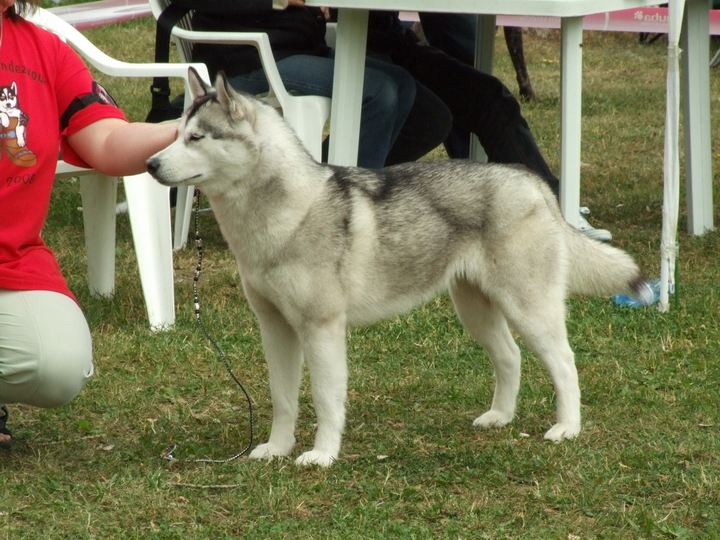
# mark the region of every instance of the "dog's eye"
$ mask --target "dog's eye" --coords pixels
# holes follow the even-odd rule
[[[194,134],[190,134],[189,139],[189,141],[197,141],[203,139],[204,137],[203,135],[192,133]]]

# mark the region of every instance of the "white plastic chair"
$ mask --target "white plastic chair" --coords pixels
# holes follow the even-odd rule
[[[123,178],[142,287],[151,328],[157,330],[166,329],[174,324],[175,316],[169,196],[169,190],[146,173]],[[88,262],[89,285],[93,294],[106,296],[113,294],[115,277],[115,225],[117,188],[118,178],[108,177],[94,170],[75,167],[59,160],[55,176],[79,176],[82,199],[84,224]],[[28,20],[57,34],[69,44],[90,64],[107,75],[123,77],[148,77],[163,76],[184,78],[187,89],[188,64],[135,64],[118,61],[103,53],[76,29],[55,15],[39,8]],[[205,80],[209,80],[205,64],[191,64]]]
[[[275,63],[267,34],[260,32],[212,32],[191,30],[189,15],[173,28],[173,36],[182,62],[190,62],[192,57],[192,44],[198,43],[233,44],[253,45],[258,49],[263,68],[269,83],[269,92],[265,99],[272,105],[282,110],[282,114],[295,131],[309,152],[319,162],[322,156],[323,129],[330,114],[330,99],[320,96],[298,96],[288,93],[281,79]],[[174,243],[175,250],[183,247],[187,240],[190,222],[193,188],[178,188]],[[148,0],[156,20],[169,3],[168,0]]]

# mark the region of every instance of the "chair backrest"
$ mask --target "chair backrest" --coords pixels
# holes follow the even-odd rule
[[[268,79],[270,90],[264,97],[270,104],[284,110],[291,98],[290,94],[286,90],[276,67],[268,36],[262,32],[243,32],[193,31],[191,23],[192,11],[191,11],[174,26],[172,35],[177,47],[182,62],[191,62],[193,44],[198,42],[207,43],[252,45],[258,49],[262,65]],[[154,17],[157,21],[165,9],[171,4],[171,0],[148,0]]]

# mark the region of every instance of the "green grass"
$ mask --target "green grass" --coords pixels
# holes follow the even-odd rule
[[[609,298],[571,298],[567,323],[583,390],[583,431],[575,441],[555,445],[541,438],[554,419],[554,392],[540,363],[526,351],[517,417],[510,427],[489,431],[474,429],[471,421],[489,406],[494,383],[487,357],[460,328],[447,298],[442,296],[402,317],[349,332],[350,385],[347,427],[340,461],[328,470],[296,468],[290,458],[262,464],[242,458],[229,464],[169,463],[159,456],[168,443],[178,444],[177,458],[229,457],[247,444],[247,406],[194,321],[191,290],[196,254],[190,248],[175,257],[178,321],[173,332],[149,332],[126,215],[118,218],[116,295],[111,299],[92,299],[87,289],[79,188],[72,180],[57,183],[45,233],[83,307],[93,331],[97,374],[75,401],[58,411],[11,406],[14,450],[0,453],[0,539],[223,539],[227,538],[310,539],[460,538],[589,539],[720,538],[720,381],[718,233],[695,238],[680,232],[680,297],[669,313],[616,306]],[[661,214],[665,46],[640,46],[634,34],[586,33],[584,47],[583,202],[592,208],[591,222],[614,232],[614,243],[632,252],[652,276],[658,273]],[[268,384],[256,322],[242,297],[233,262],[210,213],[200,220],[207,255],[200,285],[204,319],[254,400],[257,440],[267,438],[271,417]],[[523,104],[524,111],[552,167],[557,170],[559,38],[532,32],[526,36],[526,57],[540,101]],[[87,32],[109,54],[135,60],[151,59],[152,26],[147,19]],[[137,85],[102,79],[133,119],[142,119],[150,103],[147,80]],[[315,417],[305,382],[298,428],[298,452],[311,447]],[[514,76],[499,32],[496,71],[515,92]],[[713,96],[719,95],[719,72],[711,72]],[[713,133],[718,133],[718,101],[713,99]]]

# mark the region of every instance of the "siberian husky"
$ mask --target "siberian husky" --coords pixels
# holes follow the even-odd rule
[[[14,129],[18,147],[26,147],[25,137],[26,127],[29,119],[28,115],[19,108],[18,91],[16,83],[14,82],[9,86],[0,86],[0,127],[4,129],[10,127],[10,122],[12,118],[17,118],[17,124]]]
[[[473,421],[479,427],[504,426],[513,420],[520,379],[520,352],[509,330],[511,326],[548,369],[557,397],[557,420],[544,437],[554,441],[576,437],[581,429],[579,381],[565,326],[566,295],[626,293],[648,304],[653,295],[632,257],[619,249],[583,236],[563,219],[553,193],[538,176],[522,167],[457,160],[405,164],[379,170],[331,166],[314,161],[276,110],[253,97],[235,92],[221,73],[212,89],[194,73],[190,74],[194,102],[179,125],[177,141],[148,160],[148,171],[164,186],[196,185],[206,196],[235,257],[245,294],[258,319],[268,367],[274,416],[269,441],[254,448],[249,457],[264,460],[293,452],[302,363],[308,364],[317,419],[314,448],[297,457],[296,463],[329,466],[338,458],[344,425],[347,386],[346,327],[397,315],[447,289],[463,326],[488,353],[497,377],[491,408]]]

